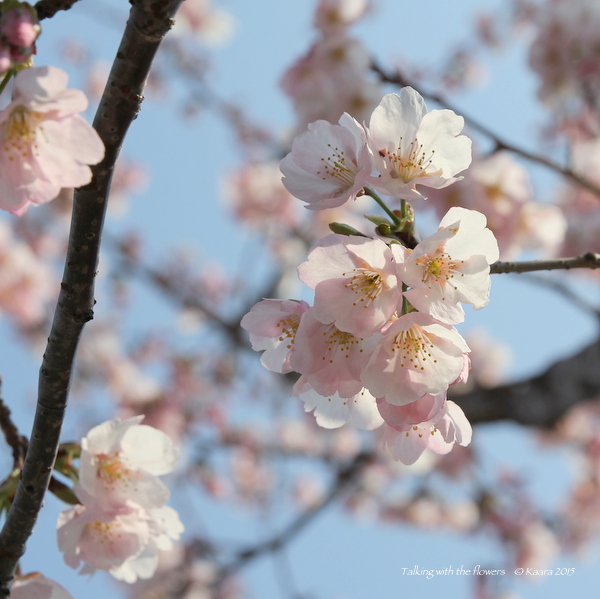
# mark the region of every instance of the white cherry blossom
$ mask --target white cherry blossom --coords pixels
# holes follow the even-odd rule
[[[321,120],[309,124],[307,131],[294,139],[291,152],[280,163],[284,186],[296,197],[307,203],[306,209],[317,210],[336,207],[355,197],[361,192],[371,172],[371,165],[365,139],[365,132],[362,126],[345,112],[340,118],[337,125]]]
[[[428,112],[424,101],[420,94],[412,88],[404,87],[399,94],[387,94],[372,114],[368,129],[368,142],[374,167],[380,174],[369,182],[383,193],[409,199],[423,198],[422,194],[414,188],[417,184],[439,189],[461,179],[455,176],[471,164],[471,139],[461,134],[465,120],[450,110],[435,110]]]
[[[362,384],[377,398],[385,397],[388,402],[394,405],[404,405],[415,401],[427,393],[435,395],[445,392],[464,370],[464,353],[469,353],[469,347],[454,327],[439,322],[428,315],[417,312],[413,312],[400,317],[391,324],[380,339],[361,377]]]
[[[92,429],[82,441],[82,450],[80,462],[80,486],[100,505],[106,509],[116,509],[132,501],[146,508],[160,508],[169,500],[169,491],[157,477],[171,472],[179,453],[166,434],[152,427],[140,424],[144,416],[136,416],[122,422],[118,419],[106,422]]]

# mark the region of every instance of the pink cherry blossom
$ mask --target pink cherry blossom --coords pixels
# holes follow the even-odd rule
[[[294,342],[302,314],[308,310],[309,306],[306,302],[302,301],[271,299],[265,299],[255,305],[241,320],[241,326],[250,333],[250,340],[252,347],[255,351],[265,350],[260,360],[264,367],[275,372],[284,373],[291,372],[290,360],[294,347]]]
[[[362,123],[368,117],[381,98],[381,85],[370,68],[371,55],[360,41],[342,33],[333,35],[328,35],[314,43],[306,54],[298,59],[284,74],[281,81],[281,86],[286,94],[292,99],[301,131],[310,123],[320,120],[336,123],[345,111]]]
[[[307,209],[318,210],[339,206],[354,198],[361,192],[371,171],[371,167],[363,127],[345,112],[339,119],[339,124],[334,125],[322,120],[309,124],[307,131],[294,139],[291,152],[280,163],[284,186],[296,197],[307,202]]]
[[[300,219],[298,214],[299,204],[282,184],[280,171],[277,163],[253,163],[247,164],[233,172],[228,174],[223,183],[223,189],[227,202],[231,207],[237,218],[252,227],[263,230],[269,228],[275,231],[297,225]]]
[[[368,0],[320,0],[315,12],[314,25],[317,29],[321,30],[324,35],[333,35],[338,34],[361,18],[365,13],[369,7]]]
[[[434,188],[443,188],[461,179],[455,176],[471,164],[471,140],[460,133],[464,125],[464,119],[450,110],[434,110],[428,113],[425,103],[420,94],[410,87],[404,87],[399,94],[387,94],[372,114],[368,130],[368,142],[375,169],[381,174],[370,181],[374,187],[387,194],[409,199],[418,199],[424,196],[414,187],[418,184]]]
[[[47,578],[39,572],[36,572],[25,575],[16,574],[10,590],[10,595],[11,599],[73,599],[72,595],[59,584]]]
[[[0,114],[0,208],[21,216],[30,205],[45,203],[55,198],[63,187],[78,187],[89,183],[92,175],[88,165],[98,163],[104,156],[103,144],[95,130],[77,114],[87,108],[87,100],[81,91],[66,88],[68,77],[66,73],[54,67],[41,67],[22,70],[15,76],[13,100]]]
[[[93,428],[82,441],[82,451],[80,461],[80,485],[103,509],[118,509],[132,501],[145,508],[160,508],[169,500],[169,490],[157,477],[170,472],[173,468],[179,453],[173,446],[168,436],[153,427],[139,424],[144,416],[136,416],[122,422],[118,419],[106,422]]]
[[[149,578],[154,574],[158,561],[158,551],[172,549],[172,540],[177,540],[184,529],[175,511],[167,506],[151,510],[146,510],[134,505],[117,512],[104,511],[95,505],[77,505],[61,513],[57,524],[58,545],[66,564],[73,568],[79,568],[82,564],[81,574],[93,573],[97,570],[107,571],[117,578],[131,583],[140,578]]]
[[[415,401],[427,393],[435,395],[445,392],[450,384],[454,382],[464,370],[463,354],[469,352],[468,345],[453,327],[439,322],[429,315],[413,312],[400,317],[391,324],[380,339],[374,352],[361,377],[362,382],[376,398],[385,397],[389,403],[401,406]]]
[[[392,253],[386,244],[380,240],[334,234],[324,238],[310,251],[307,262],[302,263],[298,268],[299,278],[315,292],[314,310],[316,318],[323,323],[334,323],[339,329],[360,337],[367,337],[380,330],[398,308],[401,297]]]
[[[431,421],[397,427],[386,425],[384,429],[383,444],[390,452],[393,458],[407,465],[413,464],[427,448],[441,455],[450,452],[455,442],[463,446],[470,444],[472,433],[472,428],[461,409],[454,402],[447,400],[444,407],[443,414]]]
[[[404,260],[398,262],[398,274],[402,281],[412,287],[404,294],[416,309],[432,316],[442,322],[454,324],[464,321],[464,312],[459,302],[469,303],[476,309],[481,309],[489,303],[490,279],[489,275],[490,265],[498,259],[499,254],[498,245],[492,232],[486,228],[486,217],[477,211],[456,207],[451,209],[442,220],[438,232],[422,241],[412,250],[404,250],[403,255]]]
[[[342,397],[349,398],[361,392],[363,385],[360,381],[360,376],[370,356],[376,340],[376,336],[364,339],[340,330],[334,324],[324,324],[317,320],[313,309],[309,309],[302,317],[295,340],[295,350],[291,357],[290,364],[294,370],[304,375],[305,379],[320,395],[331,396],[337,393]],[[302,378],[297,383],[295,389],[300,388]],[[292,391],[293,396],[298,392]]]
[[[324,428],[331,429],[338,428],[349,422],[359,428],[366,430],[372,430],[383,424],[383,420],[378,411],[375,399],[367,389],[363,389],[353,397],[347,398],[340,397],[338,393],[326,397],[319,394],[305,381],[295,389],[304,404],[305,412],[313,411],[317,424]]]

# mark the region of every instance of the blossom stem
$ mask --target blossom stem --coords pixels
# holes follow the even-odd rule
[[[15,69],[11,68],[6,72],[4,78],[0,84],[0,94],[2,94],[8,83],[15,73]]]
[[[365,187],[364,190],[365,194],[373,198],[381,207],[384,211],[391,219],[395,226],[395,228],[399,226],[401,222],[398,217],[385,203],[380,197],[373,189],[369,187]]]

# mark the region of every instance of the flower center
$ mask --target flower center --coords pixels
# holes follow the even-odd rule
[[[316,172],[316,174],[321,176],[321,180],[333,179],[343,188],[349,188],[353,186],[355,181],[356,175],[358,171],[356,166],[352,160],[348,161],[344,151],[336,147],[332,147],[330,143],[326,145],[330,149],[331,153],[328,157],[323,157],[319,160],[323,161],[322,170]]]
[[[279,342],[283,342],[286,338],[289,339],[289,343],[287,345],[288,350],[293,346],[300,320],[300,316],[293,314],[289,314],[286,318],[282,319],[278,322],[276,326],[281,330],[281,334],[278,338]]]
[[[428,335],[422,328],[417,325],[413,325],[410,329],[398,333],[395,338],[392,345],[392,351],[401,351],[400,367],[413,367],[420,370],[425,370],[425,364],[429,358],[431,362],[436,363],[437,359],[432,359],[431,351],[434,347]]]
[[[345,358],[349,358],[352,349],[358,349],[359,353],[363,351],[360,346],[363,339],[356,337],[350,333],[344,332],[333,325],[323,333],[325,337],[324,341],[326,348],[325,354],[322,358],[324,361],[328,359],[331,365],[339,353]]]
[[[37,148],[36,139],[36,135],[39,124],[44,120],[42,115],[33,111],[29,111],[26,107],[19,105],[12,110],[6,122],[4,135],[3,146],[4,150],[8,155],[9,160],[15,160],[15,157],[27,157],[30,146],[35,151]]]
[[[420,144],[416,138],[411,141],[408,145],[404,145],[402,136],[400,142],[397,148],[397,152],[388,153],[384,150],[379,154],[387,158],[392,168],[390,175],[395,179],[400,179],[406,183],[420,178],[427,177],[437,176],[442,174],[442,169],[426,171],[432,167],[435,151],[434,149],[427,153],[423,150],[423,144]]]
[[[426,284],[431,290],[433,283],[442,287],[448,284],[456,290],[456,286],[452,285],[451,280],[456,276],[465,276],[459,270],[460,266],[464,263],[464,260],[452,260],[448,253],[438,250],[433,257],[427,255],[419,258],[414,262],[423,268],[422,282]]]
[[[115,483],[131,476],[131,471],[119,458],[116,454],[105,455],[104,453],[97,456],[98,464],[98,476],[109,486],[114,485]]]
[[[363,307],[367,308],[371,302],[379,296],[385,285],[383,278],[380,273],[369,269],[361,268],[356,268],[351,271],[343,273],[342,276],[351,276],[350,281],[344,285],[345,287],[353,290],[358,296],[357,301],[353,302],[353,307],[362,301]]]

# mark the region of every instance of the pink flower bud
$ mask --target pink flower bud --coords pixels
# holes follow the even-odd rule
[[[2,17],[1,32],[9,43],[15,46],[26,48],[30,47],[35,41],[41,30],[36,17],[25,7],[19,7],[7,11]]]

